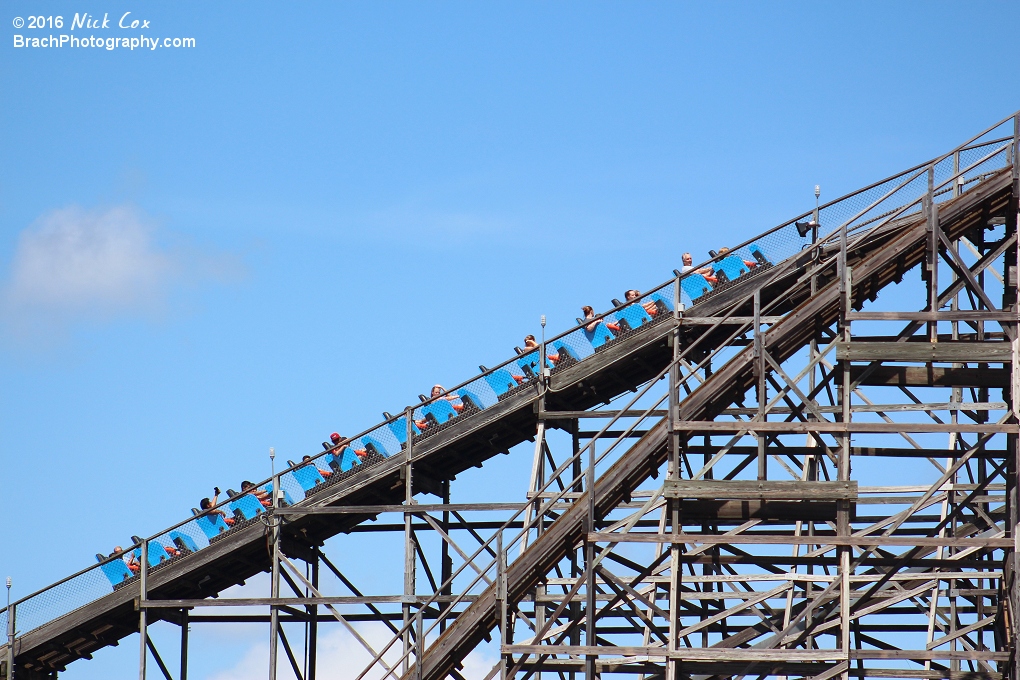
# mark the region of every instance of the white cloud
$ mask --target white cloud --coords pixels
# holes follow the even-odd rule
[[[21,334],[31,330],[58,328],[74,321],[108,319],[119,316],[155,316],[163,310],[169,290],[175,285],[196,283],[211,278],[233,278],[242,270],[237,260],[227,257],[206,255],[194,249],[162,246],[155,241],[155,223],[138,209],[128,206],[91,210],[73,206],[48,212],[21,233],[11,264],[9,278],[2,290],[3,319]]]

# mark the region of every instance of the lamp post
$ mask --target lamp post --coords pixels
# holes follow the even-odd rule
[[[816,206],[813,214],[812,223],[812,243],[817,242],[818,238],[819,216],[820,185],[816,184],[814,189],[814,193],[816,200]]]
[[[276,680],[277,674],[278,637],[279,625],[279,611],[275,601],[279,596],[280,576],[279,531],[279,516],[274,512],[279,506],[278,502],[280,485],[275,472],[275,448],[270,446],[269,455],[271,461],[272,497],[271,515],[268,522],[271,540],[272,563],[271,572],[271,597],[274,603],[270,605],[270,619],[271,635],[269,669],[269,680]]]
[[[541,333],[542,339],[540,353],[540,373],[544,380],[549,375],[546,363],[545,326],[546,328],[546,315],[542,314],[540,317]]]

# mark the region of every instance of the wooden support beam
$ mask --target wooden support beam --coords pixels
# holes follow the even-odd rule
[[[586,539],[590,542],[613,543],[663,543],[727,545],[745,544],[758,545],[795,545],[850,546],[859,547],[886,546],[941,547],[1003,549],[1014,547],[1014,540],[1010,538],[971,538],[906,536],[838,536],[831,534],[817,534],[810,536],[802,536],[767,534],[693,534],[687,533],[665,534],[642,532],[611,533],[607,532],[589,532]]]
[[[851,447],[851,455],[856,456],[883,457],[913,457],[942,459],[961,457],[965,452],[958,449],[941,449],[927,448],[919,449],[911,447],[856,447]],[[820,452],[819,447],[789,446],[767,448],[767,454],[772,455],[791,455],[795,456],[814,455]],[[688,448],[688,452],[700,454],[705,453],[713,455],[723,448],[722,446],[708,446],[698,445],[691,443]],[[1001,449],[987,449],[972,453],[972,457],[989,458],[1005,458],[1005,451]],[[728,449],[728,455],[745,456],[750,455],[756,451],[756,447],[748,446],[733,446]]]
[[[936,387],[984,387],[995,388],[1010,387],[1011,371],[1007,368],[977,368],[886,366],[879,366],[871,370],[862,381],[861,377],[869,367],[863,366],[851,366],[850,375],[852,383],[869,386]],[[837,372],[835,378],[836,384],[842,384],[842,372]]]
[[[918,321],[922,322],[945,321],[1008,321],[1017,322],[1017,312],[985,310],[950,310],[952,311],[928,312],[880,312],[870,311],[848,312],[846,316],[848,321],[866,320],[871,321]]]
[[[837,360],[842,361],[952,362],[962,363],[975,362],[1010,362],[1012,358],[1012,347],[1010,342],[883,342],[852,341],[836,343]]]
[[[538,412],[538,416],[540,420],[560,420],[565,419],[570,420],[582,418],[604,418],[609,419],[621,417],[654,417],[658,418],[665,417],[668,412],[663,409],[654,409],[648,412],[638,409],[632,409],[630,410],[605,410],[583,411],[553,411],[543,410]]]
[[[856,422],[806,421],[802,422],[752,421],[677,421],[675,425],[676,431],[693,433],[700,432],[712,432],[733,433],[740,432],[807,433],[827,433],[836,434],[859,433],[891,434],[908,433],[944,433],[1017,434],[1020,430],[1020,425],[1013,423],[996,424],[954,423],[866,422]]]
[[[689,499],[726,499],[739,500],[748,499],[771,500],[856,500],[858,495],[857,481],[831,482],[806,481],[734,480],[682,480],[665,480],[663,487],[663,494],[666,498]]]
[[[705,316],[684,316],[681,321],[682,325],[718,325],[722,326],[735,325],[751,325],[755,321],[754,317],[733,316],[728,317],[723,320],[717,317]],[[777,323],[782,320],[783,316],[766,316],[764,315],[759,318],[760,323],[769,325]]]
[[[947,659],[1004,661],[1009,659],[1010,653],[981,650],[889,650],[867,649],[854,650],[824,649],[791,649],[678,648],[675,652],[663,647],[584,646],[578,645],[502,645],[501,653],[509,654],[547,655],[551,654],[579,656],[595,655],[621,657],[645,657],[659,659],[749,661],[840,661],[849,655],[851,659],[880,659],[935,660]]]
[[[308,597],[255,598],[177,599],[135,601],[136,609],[158,609],[167,608],[172,609],[210,607],[225,607],[285,605],[298,606],[348,604],[353,605],[395,603],[407,603],[409,598],[399,595],[387,595],[383,596],[354,596]],[[437,602],[451,602],[457,599],[461,601],[471,601],[476,597],[471,595],[455,596],[444,596],[438,595],[430,598]],[[431,597],[423,595],[412,598],[412,603],[424,603]]]
[[[471,504],[432,504],[392,505],[364,505],[309,507],[290,507],[277,509],[275,513],[285,515],[355,514],[365,514],[372,515],[393,512],[397,513],[416,514],[451,511],[516,511],[522,509],[525,504],[521,503],[475,503]]]

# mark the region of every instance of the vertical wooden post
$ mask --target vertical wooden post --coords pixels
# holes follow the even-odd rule
[[[448,596],[452,594],[452,584],[447,583],[453,574],[453,567],[448,540],[442,540],[441,545],[440,583],[448,585],[442,586],[442,595]],[[445,506],[451,503],[450,480],[442,481],[442,501]],[[448,602],[440,605],[441,618],[439,624],[440,634],[446,630],[446,620],[445,613],[451,607]],[[450,536],[450,513],[447,509],[442,512],[441,526],[446,534]]]
[[[404,553],[404,584],[402,601],[403,639],[403,674],[406,675],[409,669],[409,662],[412,645],[409,625],[411,621],[411,606],[415,599],[416,589],[415,577],[416,571],[415,539],[413,533],[412,523],[413,515],[409,512],[410,506],[414,503],[413,496],[412,463],[413,451],[413,408],[409,407],[405,410],[406,430],[405,459],[404,470],[405,504],[409,508],[404,513],[404,536],[405,540]]]
[[[767,400],[766,367],[762,334],[760,330],[761,320],[760,316],[761,306],[760,289],[755,289],[753,297],[753,350],[755,362],[756,384],[756,394],[758,406],[757,419],[763,422],[766,418],[765,408]],[[764,432],[755,432],[757,448],[757,479],[762,480],[767,479],[766,437]]]
[[[271,597],[275,603],[270,605],[270,622],[269,675],[270,680],[276,680],[279,642],[279,608],[275,602],[280,596],[280,516],[276,514],[281,494],[280,479],[278,475],[274,474],[272,480],[272,512],[269,518],[268,525],[271,543]]]
[[[139,680],[145,680],[146,676],[147,650],[147,609],[143,606],[139,606],[139,624],[140,642],[139,665]],[[141,556],[139,573],[140,595],[140,604],[147,600],[148,543],[147,539],[141,542]]]
[[[17,605],[13,604],[8,606],[8,625],[7,638],[8,642],[6,663],[7,665],[7,680],[14,680],[15,673],[14,669],[15,659],[16,625],[16,613]],[[8,594],[10,587],[11,579],[8,577]]]
[[[181,648],[180,671],[180,676],[181,680],[187,680],[188,670],[189,625],[189,609],[181,609]]]
[[[310,615],[308,631],[308,651],[306,659],[306,680],[315,680],[317,673],[316,669],[317,663],[317,641],[318,605],[312,605],[306,609]],[[311,566],[311,579],[314,590],[319,591],[319,554],[317,548]]]
[[[675,426],[679,418],[679,391],[680,323],[679,305],[676,305],[676,326],[673,332],[672,343],[672,361],[668,375],[668,414],[669,444],[667,468],[667,478],[674,481],[680,479],[681,437]],[[681,628],[680,621],[680,607],[682,568],[680,544],[674,540],[670,545],[670,578],[668,640],[667,650],[676,653],[678,645],[678,633]],[[670,498],[667,502],[671,532],[675,536],[680,532],[680,499]],[[666,680],[679,680],[679,659],[666,659]],[[679,292],[680,283],[679,278],[674,285]]]

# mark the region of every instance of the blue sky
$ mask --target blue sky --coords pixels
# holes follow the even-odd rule
[[[268,474],[267,447],[290,459],[315,450],[330,431],[359,432],[437,383],[453,384],[506,357],[545,313],[553,330],[569,326],[583,303],[604,309],[628,287],[646,288],[665,279],[687,249],[699,259],[710,249],[741,240],[812,207],[815,183],[828,200],[942,152],[1020,107],[1017,74],[1003,28],[1017,24],[1017,3],[415,3],[109,2],[2,2],[0,195],[0,576],[11,575],[18,597],[87,565],[96,553],[180,520],[212,487]],[[192,50],[15,49],[12,36],[69,33],[12,28],[15,16],[85,13],[149,19],[151,29],[92,31],[97,36],[195,37]],[[195,656],[193,678],[226,677],[254,644],[245,637],[226,653]],[[133,646],[70,667],[67,679],[99,678],[134,666]]]

